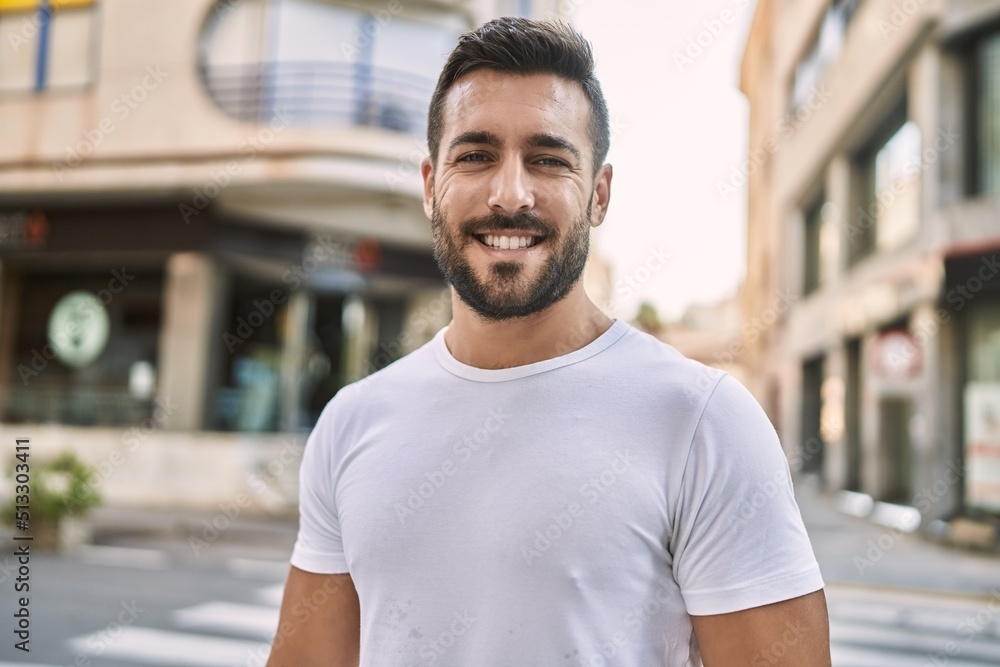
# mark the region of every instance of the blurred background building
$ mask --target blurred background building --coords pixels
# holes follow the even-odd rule
[[[879,500],[915,505],[927,519],[1000,512],[1000,211],[1000,2],[964,0],[759,0],[742,63],[741,87],[750,101],[750,147],[742,172],[749,180],[748,275],[743,293],[745,361],[751,386],[782,433],[802,457],[804,470],[820,476],[828,488],[861,491]]]
[[[426,109],[442,64],[459,34],[498,14],[559,15],[556,0],[392,0],[388,2],[300,0],[0,0],[0,299],[0,430],[75,449],[92,462],[106,464],[106,495],[111,503],[203,505],[243,490],[257,461],[274,460],[275,449],[302,440],[326,403],[342,387],[423,344],[450,319],[450,298],[432,257],[430,225],[423,212],[419,163],[426,153]],[[273,490],[275,504],[294,501],[295,465],[288,465]]]

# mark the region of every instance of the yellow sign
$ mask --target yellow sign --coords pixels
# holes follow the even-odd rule
[[[41,0],[0,0],[0,13],[7,13],[37,11],[42,3]],[[95,4],[95,0],[49,0],[48,3],[51,8],[56,10],[61,9],[83,7],[89,7]]]

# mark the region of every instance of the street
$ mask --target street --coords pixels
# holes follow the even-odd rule
[[[187,528],[164,534],[140,535],[126,530],[116,540],[69,555],[35,554],[31,559],[30,654],[13,649],[16,638],[7,631],[0,647],[0,667],[39,665],[54,667],[134,667],[152,665],[167,667],[256,667],[265,663],[268,643],[274,631],[295,526],[289,523],[245,520],[204,549],[192,547],[188,537],[197,533],[197,521],[188,519]],[[900,538],[869,566],[853,557],[872,560],[868,551],[885,529],[865,521],[837,514],[816,492],[800,487],[799,502],[825,575],[831,619],[833,664],[837,667],[976,667],[1000,665],[1000,559],[947,549],[909,535]],[[11,619],[16,601],[5,592],[0,605],[0,617]],[[1,586],[9,587],[14,557],[0,563]],[[780,655],[765,656],[776,665]]]

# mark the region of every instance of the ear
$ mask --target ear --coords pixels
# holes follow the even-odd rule
[[[428,219],[432,219],[434,206],[434,181],[435,177],[434,168],[430,157],[426,157],[421,162],[421,174],[423,181],[423,203],[425,214]]]
[[[598,227],[603,221],[607,213],[611,194],[611,184],[613,173],[613,169],[611,164],[607,163],[600,168],[595,179],[594,187],[591,205],[591,218],[590,223],[592,227]]]

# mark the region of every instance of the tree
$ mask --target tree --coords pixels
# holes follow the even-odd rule
[[[663,326],[657,311],[654,305],[647,301],[643,301],[639,306],[634,321],[637,326],[644,331],[651,334],[656,334],[661,330]]]

